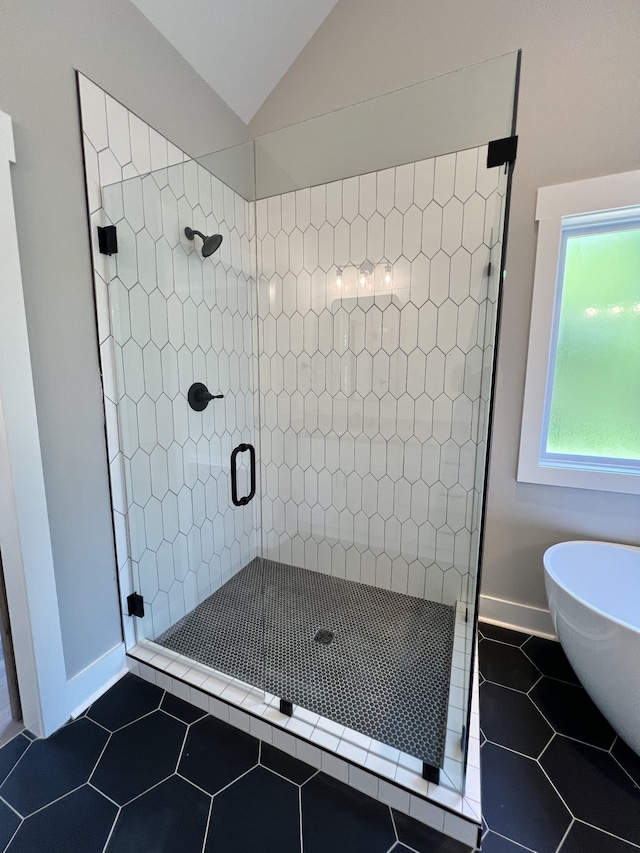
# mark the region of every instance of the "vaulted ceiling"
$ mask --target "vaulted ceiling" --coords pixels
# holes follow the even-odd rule
[[[249,122],[336,4],[338,0],[180,0],[131,0],[137,7],[245,123]]]

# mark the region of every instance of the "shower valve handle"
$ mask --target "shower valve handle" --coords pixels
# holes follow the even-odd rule
[[[225,395],[219,394],[214,395],[209,392],[206,386],[202,383],[196,381],[190,388],[188,392],[188,400],[190,407],[196,411],[203,411],[211,400],[218,399],[222,399]]]

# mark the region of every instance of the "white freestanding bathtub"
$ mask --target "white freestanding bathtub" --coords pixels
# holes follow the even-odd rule
[[[560,643],[581,682],[595,703],[617,732],[636,753],[640,754],[640,548],[596,541],[572,541],[556,544],[544,553],[545,583],[551,614]]]

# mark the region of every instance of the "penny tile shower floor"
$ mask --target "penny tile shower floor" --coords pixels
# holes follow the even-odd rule
[[[438,767],[443,763],[455,619],[453,607],[279,563],[257,558],[155,641],[172,650],[249,683]]]

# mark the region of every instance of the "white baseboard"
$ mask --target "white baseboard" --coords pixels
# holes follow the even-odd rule
[[[549,610],[535,607],[480,594],[479,613],[480,620],[545,638],[557,640],[553,624]]]
[[[124,675],[127,673],[126,654],[124,643],[120,643],[67,682],[68,696],[68,707],[73,709],[70,713],[70,718],[75,718],[79,715]]]

